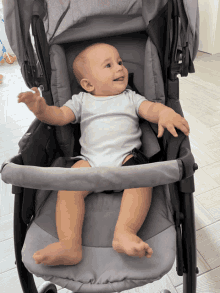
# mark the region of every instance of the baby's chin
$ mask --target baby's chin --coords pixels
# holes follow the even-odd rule
[[[109,95],[118,95],[122,93],[126,90],[127,86],[127,85],[123,87],[118,89],[115,89],[111,92],[113,93]]]
[[[91,94],[95,96],[101,96],[99,97],[103,96],[101,97],[111,96],[118,95],[122,93],[126,90],[127,86],[127,84],[125,88],[125,84],[123,87],[115,88],[110,89],[106,91],[102,91],[94,93],[95,92],[91,93]]]
[[[124,89],[119,91],[113,91],[111,94],[110,92],[108,96],[112,96],[121,94],[126,90]]]

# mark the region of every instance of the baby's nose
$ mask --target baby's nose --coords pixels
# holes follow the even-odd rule
[[[123,65],[121,64],[122,65],[118,64],[117,65],[117,70],[122,70],[123,69]]]

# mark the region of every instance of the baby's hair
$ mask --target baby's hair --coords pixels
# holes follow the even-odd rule
[[[91,48],[101,45],[108,45],[104,43],[96,43],[91,45],[90,45],[87,47],[77,55],[73,62],[73,72],[76,79],[79,85],[80,85],[80,81],[84,78],[86,74],[86,70],[85,65],[88,64],[88,60],[86,54]]]

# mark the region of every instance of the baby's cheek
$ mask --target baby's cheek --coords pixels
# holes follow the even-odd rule
[[[125,68],[125,72],[128,77],[128,72],[127,68],[123,67]]]

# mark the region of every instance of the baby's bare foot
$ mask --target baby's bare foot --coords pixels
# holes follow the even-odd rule
[[[38,264],[42,263],[45,265],[53,266],[60,265],[75,265],[79,263],[82,259],[82,246],[77,245],[71,245],[70,243],[62,242],[57,242],[52,244],[51,244],[46,247],[43,249],[36,252],[33,256],[34,259],[37,265]]]
[[[140,258],[144,256],[148,258],[152,257],[153,251],[149,246],[149,245],[141,240],[138,236],[133,233],[129,231],[123,230],[115,230],[114,234],[114,238],[112,243],[113,249],[120,253],[124,253],[130,256],[136,256]]]

